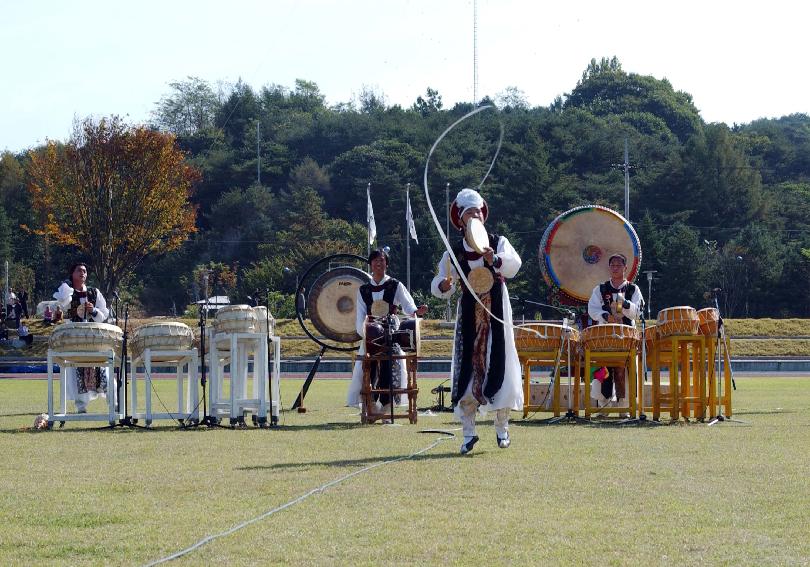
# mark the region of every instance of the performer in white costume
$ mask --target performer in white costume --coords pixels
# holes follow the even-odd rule
[[[588,304],[588,314],[595,324],[622,324],[635,327],[640,314],[643,298],[640,288],[626,280],[626,257],[621,254],[613,254],[608,261],[610,279],[596,286],[593,291]],[[598,385],[592,384],[591,397],[604,405],[618,399],[619,408],[627,405],[626,392],[626,368],[611,367],[609,371],[609,377]],[[629,417],[629,413],[625,413],[620,417]]]
[[[87,266],[83,263],[77,263],[71,266],[69,279],[61,283],[57,291],[52,295],[59,305],[66,314],[66,319],[73,322],[91,321],[102,323],[110,316],[105,299],[100,291],[96,288],[86,286],[87,272]],[[67,399],[74,400],[78,413],[85,413],[88,402],[100,396],[105,397],[107,392],[108,380],[106,368],[72,368],[67,368]]]
[[[347,405],[359,407],[361,403],[360,394],[363,376],[362,359],[366,352],[365,343],[366,323],[370,314],[380,317],[395,314],[399,305],[407,315],[423,316],[427,311],[427,305],[417,307],[411,295],[402,283],[387,275],[389,259],[388,254],[382,249],[375,249],[370,254],[368,260],[371,269],[372,281],[358,288],[356,300],[356,331],[363,338],[358,353],[358,359],[355,364],[347,398]],[[406,379],[404,366],[397,360],[391,364],[383,363],[381,374],[377,381],[378,387],[387,387],[393,380],[393,387],[397,388],[404,384]],[[391,401],[387,394],[380,394],[375,401],[380,407],[375,409],[375,413],[388,413]],[[407,396],[403,395],[392,401],[396,404],[407,405]],[[372,313],[372,305],[377,305],[381,312]],[[398,327],[398,320],[394,316],[394,325]],[[394,345],[393,349],[400,349],[399,345]]]
[[[505,280],[514,278],[523,262],[506,237],[488,233],[489,244],[481,254],[473,250],[462,235],[466,225],[473,218],[485,224],[488,214],[487,204],[478,192],[471,189],[462,189],[451,206],[451,220],[462,236],[451,248],[468,281],[492,281],[490,289],[479,288],[477,295],[494,317],[486,311],[465,286],[458,302],[451,372],[452,380],[452,401],[455,407],[455,414],[462,422],[464,439],[461,448],[461,454],[469,453],[478,440],[475,425],[475,413],[493,411],[498,447],[507,449],[511,442],[508,430],[509,412],[523,408],[522,374],[514,340],[511,306]],[[432,295],[444,299],[449,298],[455,290],[458,274],[446,251],[438,265],[438,272],[431,285]],[[505,325],[494,318],[504,320]]]

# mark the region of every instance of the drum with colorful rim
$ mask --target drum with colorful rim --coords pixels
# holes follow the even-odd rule
[[[595,286],[609,279],[608,259],[614,254],[623,254],[627,259],[626,279],[633,281],[639,272],[642,254],[639,239],[631,224],[617,212],[605,207],[594,205],[587,205],[572,209],[558,216],[545,231],[540,246],[540,262],[544,278],[548,284],[573,301],[587,303]]]

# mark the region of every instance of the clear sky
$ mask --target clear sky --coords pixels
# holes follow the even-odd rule
[[[388,103],[410,106],[429,86],[439,91],[446,106],[473,99],[473,0],[142,0],[126,2],[91,0],[0,0],[0,46],[4,79],[0,88],[0,150],[21,151],[47,139],[67,139],[75,116],[119,114],[134,122],[145,122],[160,97],[170,92],[168,83],[194,75],[210,82],[243,80],[255,88],[274,83],[292,88],[297,78],[315,81],[329,104],[353,100],[365,87],[385,96]],[[634,2],[511,0],[478,0],[478,96],[495,96],[511,86],[520,89],[532,106],[546,106],[575,87],[591,58],[618,56],[625,71],[669,79],[676,90],[689,92],[707,122],[746,123],[760,117],[777,117],[797,112],[810,113],[807,33],[809,6],[800,1],[738,2],[722,1]]]

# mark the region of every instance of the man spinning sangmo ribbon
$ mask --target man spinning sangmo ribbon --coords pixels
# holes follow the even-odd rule
[[[481,303],[477,301],[472,291],[465,286],[458,304],[452,363],[452,401],[455,407],[455,413],[462,423],[464,439],[461,448],[462,455],[470,452],[478,439],[475,426],[475,411],[495,411],[494,423],[499,448],[507,448],[510,444],[508,425],[509,411],[522,409],[521,369],[515,346],[511,310],[505,279],[514,277],[521,266],[521,259],[506,237],[487,233],[485,241],[479,252],[463,237],[452,246],[454,256]],[[488,216],[487,204],[478,192],[471,189],[462,189],[451,206],[451,219],[455,227],[463,232],[468,225],[482,227]],[[438,265],[438,273],[432,282],[431,289],[434,296],[445,299],[450,297],[455,290],[458,274],[446,251]]]

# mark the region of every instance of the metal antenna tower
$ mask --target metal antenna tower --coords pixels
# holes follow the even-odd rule
[[[477,13],[477,0],[473,0],[474,15],[473,22],[473,104],[478,105],[478,57],[477,34],[477,22],[478,18]]]

